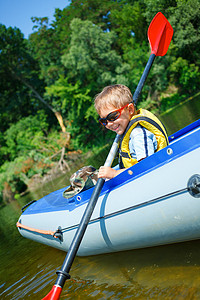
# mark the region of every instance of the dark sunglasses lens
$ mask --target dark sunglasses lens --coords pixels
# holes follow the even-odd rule
[[[114,111],[116,112],[112,112],[107,116],[107,120],[112,122],[116,120],[120,115],[120,112],[118,111]]]
[[[99,118],[99,122],[104,126],[108,125],[107,124],[107,119],[105,118]]]
[[[114,121],[120,116],[120,112],[118,111],[113,111],[115,112],[111,112],[106,118],[99,118],[99,122],[103,125],[105,126],[107,125],[107,121],[113,122]]]

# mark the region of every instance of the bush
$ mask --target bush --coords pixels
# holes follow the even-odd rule
[[[28,154],[31,150],[39,148],[40,141],[42,137],[46,136],[48,131],[48,125],[46,121],[46,115],[41,111],[35,116],[31,115],[25,118],[23,118],[15,124],[11,125],[9,129],[4,133],[4,137],[6,145],[4,149],[5,154],[9,155],[10,160],[12,160],[19,156]]]
[[[171,81],[173,81],[179,88],[179,92],[180,94],[184,94],[188,96],[192,94],[197,91],[197,86],[199,86],[200,82],[200,74],[198,66],[194,64],[190,64],[187,60],[182,58],[183,57],[180,57],[174,61],[169,68],[171,73]]]

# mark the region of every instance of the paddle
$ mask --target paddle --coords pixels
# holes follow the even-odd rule
[[[145,68],[137,87],[133,96],[133,100],[136,105],[137,102],[145,82],[150,70],[156,56],[164,56],[167,52],[170,43],[173,35],[173,29],[171,25],[165,17],[160,11],[153,19],[148,29],[148,38],[150,43],[151,49],[151,54]]]
[[[49,294],[42,299],[45,300],[55,300],[59,299],[63,287],[66,280],[70,278],[69,272],[81,242],[90,219],[105,181],[103,178],[99,178],[81,220],[63,264],[61,270],[57,272],[57,279],[55,284]],[[144,84],[154,60],[156,56],[164,56],[168,49],[173,34],[173,30],[170,24],[163,14],[159,12],[154,18],[151,23],[148,30],[148,37],[151,47],[151,54],[144,71],[139,83],[133,96],[134,103],[136,103],[142,90]],[[118,142],[120,137],[121,136],[117,135],[114,141],[104,166],[111,166],[117,152],[118,146]]]

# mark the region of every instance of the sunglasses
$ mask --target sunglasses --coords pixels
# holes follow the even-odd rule
[[[104,126],[106,126],[108,122],[109,120],[109,122],[113,122],[119,118],[120,117],[123,110],[123,109],[127,107],[130,103],[129,103],[124,106],[116,110],[111,112],[104,118],[99,118],[99,122]]]

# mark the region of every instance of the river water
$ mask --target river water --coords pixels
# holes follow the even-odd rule
[[[188,299],[195,300],[200,298],[200,240],[188,242],[136,250],[96,256],[84,257],[76,257],[70,272],[72,278],[66,282],[61,295],[61,299],[71,299],[75,300],[82,299],[117,299]],[[21,207],[30,200],[37,199],[50,192],[65,186],[69,183],[67,181],[69,176],[65,175],[65,177],[60,178],[44,187],[33,194],[29,194],[5,207],[0,212],[0,299],[34,299],[42,299],[51,289],[57,277],[55,272],[60,269],[64,260],[66,253],[26,239],[22,237],[18,232],[15,225],[21,213]],[[183,126],[187,125],[193,121],[198,119],[200,114],[200,99],[195,99],[179,108],[178,113],[183,119]],[[182,127],[178,122],[177,126],[169,113],[169,118],[163,117],[170,134]]]

